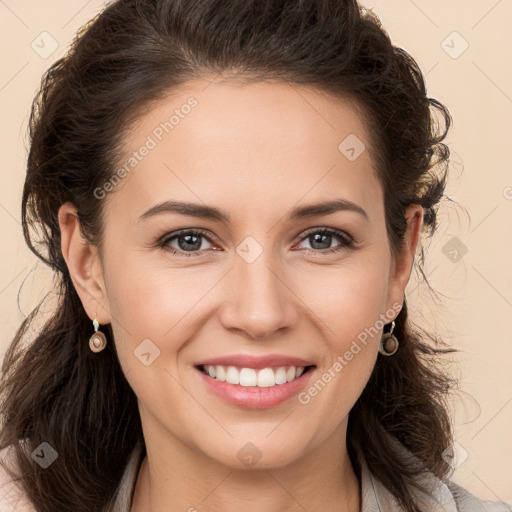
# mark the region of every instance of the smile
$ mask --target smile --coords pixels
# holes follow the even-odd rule
[[[288,383],[293,381],[302,375],[305,371],[305,367],[299,367],[291,366],[287,367],[283,366],[275,368],[267,367],[269,368],[255,369],[246,367],[238,368],[234,366],[212,365],[202,365],[201,368],[204,373],[210,377],[223,382],[246,387],[255,386],[260,388],[271,387]]]
[[[208,365],[202,364],[195,367],[196,373],[207,390],[223,400],[227,404],[248,409],[262,409],[275,407],[284,403],[297,395],[304,389],[314,373],[315,365],[301,367],[297,366],[287,366],[256,368],[219,365]]]

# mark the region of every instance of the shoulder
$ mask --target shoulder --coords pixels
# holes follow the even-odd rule
[[[20,482],[13,478],[7,470],[6,467],[17,472],[17,466],[13,457],[14,453],[14,446],[9,446],[0,450],[0,512],[36,512],[36,510],[27,497]]]
[[[461,512],[512,512],[512,504],[508,504],[504,502],[489,501],[481,500],[459,485],[452,481],[448,481],[446,484],[452,495],[457,506],[457,510]]]
[[[475,496],[461,486],[449,479],[445,479],[441,480],[431,473],[427,471],[425,476],[421,479],[426,488],[430,490],[430,498],[434,497],[436,502],[432,510],[439,510],[446,512],[512,512],[512,505],[504,502],[492,501],[485,501]],[[405,448],[401,443],[397,442],[399,449],[404,451],[409,455],[414,457],[410,451]]]
[[[496,501],[487,501],[479,499],[464,488],[449,479],[440,479],[430,471],[426,470],[416,477],[415,482],[408,484],[408,490],[422,510],[433,512],[512,512],[512,504]],[[398,504],[395,497],[391,493],[368,469],[363,454],[359,450],[362,470],[363,512],[372,512],[376,510],[383,512],[394,512],[403,510]],[[394,437],[390,436],[390,442],[395,445],[398,452],[420,464],[419,459]]]

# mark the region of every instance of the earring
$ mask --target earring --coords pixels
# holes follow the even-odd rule
[[[395,335],[392,334],[395,326],[395,322],[393,320],[389,333],[385,333],[382,337],[379,346],[379,351],[382,355],[386,356],[390,356],[396,353],[399,347],[399,343]]]
[[[106,337],[104,333],[98,330],[99,328],[99,324],[95,317],[93,322],[95,333],[90,337],[89,344],[91,351],[96,353],[102,351],[105,347],[107,343]]]

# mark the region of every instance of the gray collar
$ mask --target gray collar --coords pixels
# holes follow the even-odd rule
[[[361,512],[401,512],[404,510],[398,503],[396,499],[377,477],[370,472],[360,450],[357,449],[361,466],[361,504],[362,502]],[[458,512],[455,500],[448,486],[430,472],[425,472],[419,480],[428,493],[421,492],[413,486],[409,487],[410,491],[422,506],[421,510],[427,510],[430,512]],[[397,440],[394,438],[390,438],[390,442],[395,444],[397,450],[418,461],[418,459]]]

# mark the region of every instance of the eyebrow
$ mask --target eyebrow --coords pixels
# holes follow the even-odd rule
[[[164,213],[176,213],[189,216],[221,222],[226,224],[230,222],[230,215],[225,211],[215,207],[194,203],[175,201],[168,200],[158,204],[150,208],[140,216],[136,222]],[[287,219],[291,221],[295,221],[316,216],[331,214],[340,211],[352,211],[360,214],[368,221],[368,216],[366,212],[362,207],[351,201],[343,199],[330,200],[331,201],[298,207],[294,209],[288,214]]]

